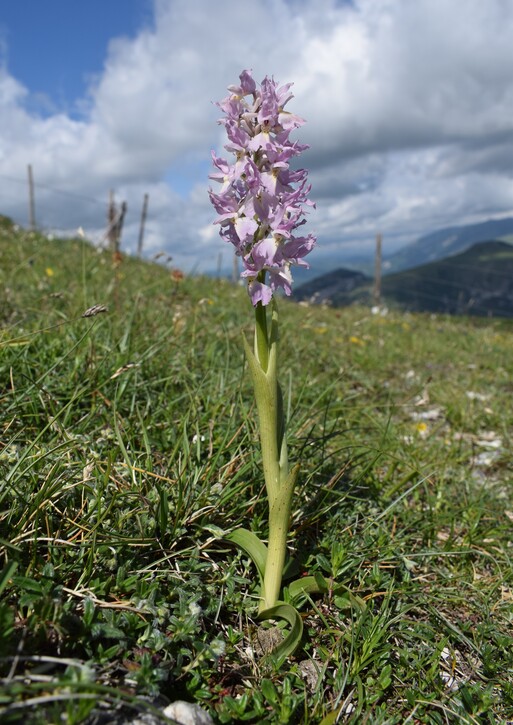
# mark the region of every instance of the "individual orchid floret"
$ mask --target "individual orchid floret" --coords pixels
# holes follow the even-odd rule
[[[290,90],[292,83],[280,86],[272,78],[266,77],[258,87],[249,71],[244,69],[239,78],[240,84],[227,87],[231,94],[217,104],[225,116],[218,122],[225,127],[228,139],[225,149],[235,156],[231,162],[219,157],[212,151],[212,158],[216,171],[208,177],[222,185],[219,193],[209,192],[211,201],[218,213],[215,223],[219,224],[221,237],[232,244],[244,267],[241,276],[247,280],[249,294],[253,304],[266,306],[271,300],[276,289],[281,288],[288,296],[291,292],[292,278],[290,265],[309,266],[304,260],[315,244],[315,236],[295,237],[295,231],[305,223],[305,207],[314,205],[308,198],[309,188],[306,169],[290,169],[290,161],[309,147],[289,140],[290,132],[304,124],[304,119],[283,109],[293,96]]]
[[[240,79],[240,86],[229,86],[227,90],[230,90],[232,94],[237,95],[243,97],[243,96],[255,93],[256,89],[256,84],[254,80],[251,75],[251,71],[244,70],[239,77]]]

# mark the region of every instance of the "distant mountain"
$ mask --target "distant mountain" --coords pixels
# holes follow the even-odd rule
[[[390,299],[403,308],[418,311],[428,311],[454,314],[487,315],[506,317],[513,317],[513,246],[503,241],[489,241],[476,244],[462,253],[428,264],[384,277],[382,283],[382,293],[385,300]]]
[[[489,315],[503,317],[513,317],[513,245],[501,241],[493,240],[476,244],[464,252],[425,265],[388,275],[382,279],[382,303],[413,311],[424,311],[450,314]],[[370,304],[372,299],[372,280],[360,273],[344,270],[337,270],[299,287],[293,295],[296,300],[306,299],[312,302],[326,302],[336,306],[343,306],[357,302]]]
[[[361,272],[340,268],[320,276],[299,286],[294,290],[293,295],[294,300],[299,301],[305,300],[317,304],[328,303],[334,306],[346,306],[356,301],[361,291],[373,284],[372,280]]]
[[[492,239],[497,240],[513,235],[513,217],[497,220],[491,220],[476,224],[442,229],[424,236],[413,243],[408,245],[384,260],[383,273],[395,272],[438,260],[463,251],[478,242]]]

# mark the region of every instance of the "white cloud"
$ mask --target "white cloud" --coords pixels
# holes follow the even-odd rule
[[[209,225],[213,216],[206,194],[210,147],[223,145],[221,129],[215,124],[219,113],[211,101],[221,98],[243,68],[252,68],[257,80],[270,73],[282,82],[295,81],[293,109],[308,120],[300,136],[312,146],[303,159],[310,168],[318,208],[309,225],[319,231],[319,255],[367,238],[370,246],[378,229],[395,245],[442,226],[513,211],[513,85],[510,78],[513,41],[513,5],[503,0],[356,0],[353,4],[324,0],[315,3],[279,0],[216,0],[155,0],[154,20],[134,38],[113,38],[101,74],[92,82],[81,119],[50,113],[43,117],[29,111],[31,94],[5,69],[0,71],[0,187],[2,211],[26,222],[26,164],[35,167],[37,218],[42,225],[69,228],[82,226],[92,234],[101,234],[109,187],[129,203],[124,236],[128,246],[135,247],[143,193],[150,194],[147,250],[168,249],[177,263],[189,268],[211,256],[215,267],[218,251],[225,249]],[[74,193],[68,197],[42,186]]]

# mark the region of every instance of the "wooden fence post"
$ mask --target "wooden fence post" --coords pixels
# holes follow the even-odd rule
[[[121,205],[120,211],[118,211],[114,198],[114,194],[112,190],[109,191],[109,202],[107,216],[107,221],[108,223],[106,235],[109,243],[109,248],[113,254],[118,254],[120,250],[120,244],[123,225],[127,209],[127,204],[124,200]]]
[[[115,226],[116,232],[116,247],[115,251],[118,252],[120,251],[121,238],[124,220],[126,214],[127,208],[127,204],[124,200],[121,205],[121,210]]]
[[[142,255],[145,223],[147,214],[148,202],[149,196],[146,192],[144,195],[141,216],[139,235],[138,242],[137,253],[140,258]]]
[[[35,230],[36,226],[35,215],[35,207],[34,188],[32,168],[32,164],[29,164],[27,169],[28,171],[29,198],[29,226],[31,230]]]
[[[238,258],[236,254],[234,252],[233,258],[232,277],[232,281],[234,284],[238,284],[240,278],[239,275],[239,269]]]
[[[375,268],[374,285],[374,305],[379,306],[381,299],[381,283],[382,261],[382,237],[379,232],[376,236]]]
[[[110,251],[114,253],[117,248],[116,229],[117,211],[114,199],[114,194],[113,190],[109,190],[109,200],[107,212],[107,235]]]

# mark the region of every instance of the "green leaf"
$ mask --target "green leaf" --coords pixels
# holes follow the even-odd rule
[[[16,552],[20,552],[21,550],[19,547],[14,545],[10,542],[2,538],[0,538],[0,546],[11,550]]]
[[[5,589],[8,584],[10,579],[16,570],[18,565],[16,561],[12,561],[6,565],[2,571],[0,575],[0,593]]]
[[[335,594],[333,600],[335,605],[340,611],[345,612],[358,611],[363,612],[367,606],[365,601],[361,598],[352,594],[352,593],[348,591],[339,595]]]
[[[296,558],[291,557],[287,557],[284,567],[283,574],[283,579],[288,580],[299,574],[301,570],[301,566],[299,562]]]
[[[336,725],[337,722],[339,718],[341,711],[342,708],[339,708],[335,711],[333,711],[324,717],[320,724],[321,725]]]
[[[229,534],[225,537],[230,541],[234,543],[246,553],[251,558],[257,569],[259,576],[261,585],[263,585],[267,555],[267,547],[254,533],[240,527]]]
[[[259,621],[266,620],[280,619],[287,622],[291,628],[289,632],[279,644],[272,651],[270,655],[280,667],[286,659],[295,651],[301,642],[303,631],[303,625],[301,617],[297,611],[292,605],[280,602],[276,605],[261,612],[258,617]]]
[[[83,613],[83,620],[86,627],[91,627],[94,621],[95,615],[95,607],[94,603],[88,595],[84,600],[83,605],[84,606]]]
[[[166,491],[164,487],[158,489],[159,497],[159,502],[157,506],[157,518],[160,530],[161,537],[164,537],[166,533],[169,519],[169,507],[167,491]]]
[[[329,590],[329,584],[319,572],[314,575],[308,576],[295,580],[288,585],[289,594],[292,600],[304,593],[327,593]]]
[[[279,704],[279,696],[275,686],[272,681],[266,678],[262,678],[260,685],[260,689],[265,698],[270,704],[275,706]]]
[[[12,579],[13,584],[21,590],[32,593],[32,594],[43,595],[44,591],[43,587],[41,583],[29,577],[21,576],[13,576]]]

